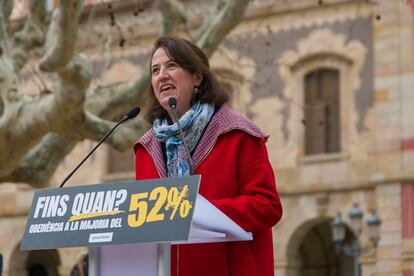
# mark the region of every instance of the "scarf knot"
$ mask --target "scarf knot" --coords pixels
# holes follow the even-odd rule
[[[160,142],[164,142],[165,144],[167,173],[168,177],[177,176],[184,176],[190,174],[190,163],[186,155],[186,150],[180,135],[180,131],[176,122],[170,126],[166,118],[161,120],[159,119],[154,120],[153,129],[156,139]],[[211,118],[214,112],[214,106],[207,104],[203,104],[197,102],[178,120],[182,128],[185,141],[189,151],[192,152],[195,148],[204,130]]]

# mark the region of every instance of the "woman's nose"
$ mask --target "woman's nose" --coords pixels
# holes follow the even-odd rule
[[[161,69],[160,74],[159,76],[161,80],[165,80],[169,78],[169,76],[168,71],[164,68],[165,69]]]

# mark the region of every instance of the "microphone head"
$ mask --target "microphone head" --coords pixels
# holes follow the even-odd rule
[[[126,114],[125,118],[128,120],[133,118],[137,116],[140,112],[140,108],[139,107],[135,107],[133,108]]]
[[[168,101],[169,106],[174,109],[176,107],[177,103],[176,98],[172,97],[170,97]]]

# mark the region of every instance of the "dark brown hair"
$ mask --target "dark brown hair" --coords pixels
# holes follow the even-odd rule
[[[202,76],[202,80],[199,86],[199,93],[193,97],[191,104],[197,101],[214,105],[215,107],[219,107],[228,101],[228,95],[220,85],[209,69],[209,62],[207,57],[200,48],[188,40],[172,36],[162,36],[155,41],[151,54],[151,60],[149,70],[151,75],[152,57],[157,49],[162,48],[166,51],[166,54],[180,66],[186,70],[193,74],[197,73]],[[145,115],[145,119],[152,124],[156,118],[164,118],[168,116],[168,114],[164,108],[160,105],[155,96],[152,85],[150,85],[150,107]]]

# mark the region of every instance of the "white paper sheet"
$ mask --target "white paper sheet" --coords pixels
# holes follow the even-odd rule
[[[174,242],[174,244],[199,243],[219,242],[230,241],[252,240],[252,234],[245,231],[238,225],[202,196],[199,193],[197,196],[195,209],[194,211],[193,218],[188,241]]]

